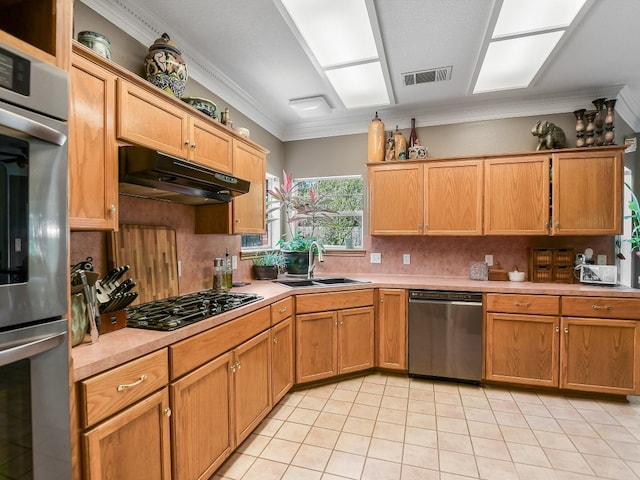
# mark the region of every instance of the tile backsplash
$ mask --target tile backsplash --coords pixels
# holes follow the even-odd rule
[[[494,263],[499,263],[505,270],[512,270],[516,266],[521,270],[527,270],[527,248],[574,248],[578,253],[589,247],[594,250],[594,255],[605,254],[609,265],[613,263],[613,239],[607,236],[589,237],[531,237],[509,236],[457,237],[375,237],[365,236],[365,256],[326,256],[324,262],[316,267],[316,275],[328,275],[336,273],[360,274],[406,274],[457,277],[468,277],[470,262],[483,262],[486,255],[493,255]],[[193,207],[152,200],[119,196],[120,223],[138,225],[161,225],[175,228],[177,245],[178,259],[181,265],[180,292],[187,293],[211,288],[213,269],[213,259],[224,255],[227,248],[231,256],[240,254],[240,235],[195,235],[195,211]],[[109,266],[107,232],[71,232],[71,265],[92,256],[96,272],[107,273]],[[251,261],[238,261],[238,269],[234,271],[234,281],[251,281]],[[382,263],[373,265],[368,257],[371,252],[381,253]],[[410,265],[403,265],[403,254],[410,254]]]

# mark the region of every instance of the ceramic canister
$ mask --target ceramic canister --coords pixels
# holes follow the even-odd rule
[[[145,59],[145,67],[146,79],[153,84],[178,98],[182,98],[188,77],[186,64],[183,59],[181,52],[170,38],[168,34],[164,33],[149,48],[149,52]]]
[[[109,39],[105,35],[90,31],[83,31],[78,33],[78,42],[79,42],[86,46],[105,58],[111,59],[111,44]]]

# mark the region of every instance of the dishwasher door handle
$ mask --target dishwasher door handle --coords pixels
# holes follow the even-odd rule
[[[482,306],[482,302],[468,301],[439,300],[431,300],[413,299],[410,299],[408,303],[434,304],[441,304],[461,306]]]

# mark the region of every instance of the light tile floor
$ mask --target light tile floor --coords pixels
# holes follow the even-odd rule
[[[362,377],[296,391],[288,394],[212,478],[218,480],[331,480],[350,479],[373,480],[453,480],[474,479],[497,480],[592,480],[597,479],[640,480],[640,397],[628,397],[628,403],[507,389],[442,382],[375,373]]]

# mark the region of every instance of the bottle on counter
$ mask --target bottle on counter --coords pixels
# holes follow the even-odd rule
[[[213,291],[217,292],[221,292],[225,290],[224,285],[225,285],[225,281],[224,262],[223,258],[217,257],[214,261],[213,286]]]
[[[233,287],[232,269],[231,260],[227,249],[225,256],[224,265],[224,280],[223,285],[225,290],[229,290]]]

